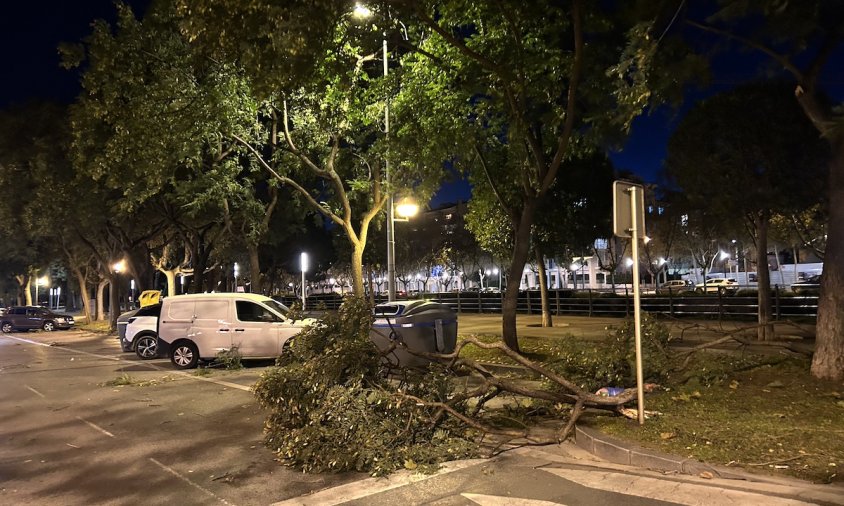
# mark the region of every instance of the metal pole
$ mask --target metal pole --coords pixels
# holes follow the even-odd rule
[[[385,158],[385,168],[386,190],[389,194],[387,205],[388,206],[387,215],[387,268],[388,302],[396,301],[395,249],[394,232],[394,204],[392,195],[391,176],[388,155]],[[388,93],[385,98],[385,112],[384,116],[385,136],[388,142],[387,153],[389,153],[390,113],[390,99]],[[384,78],[388,77],[388,51],[386,33],[384,33],[382,48],[383,70]]]
[[[638,202],[637,187],[633,185],[630,189],[631,195],[631,215],[632,225],[631,230],[633,265],[634,316],[635,334],[636,359],[637,400],[638,408],[638,421],[640,425],[644,425],[644,400],[642,355],[641,334],[641,316],[640,299],[639,276],[639,261],[638,244],[639,240],[638,207]]]

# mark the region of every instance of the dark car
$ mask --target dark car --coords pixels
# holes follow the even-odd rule
[[[5,333],[11,332],[17,330],[21,330],[42,329],[46,331],[52,331],[58,329],[66,330],[71,328],[74,324],[74,318],[69,315],[55,313],[46,308],[37,306],[15,306],[9,308],[0,321],[0,330]]]
[[[791,288],[793,293],[797,295],[815,294],[819,294],[822,275],[819,274],[811,276],[804,280],[792,284]]]

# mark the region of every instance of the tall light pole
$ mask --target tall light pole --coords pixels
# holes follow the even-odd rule
[[[302,309],[304,312],[306,305],[306,294],[305,275],[308,268],[308,254],[303,251],[300,255],[301,281],[301,289]]]

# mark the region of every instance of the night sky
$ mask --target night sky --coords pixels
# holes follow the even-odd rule
[[[46,0],[38,1],[7,3],[0,21],[0,46],[2,53],[3,77],[0,81],[0,108],[32,99],[51,99],[67,103],[71,102],[79,89],[77,73],[60,68],[57,47],[60,42],[77,42],[90,33],[91,22],[98,17],[113,22],[116,8],[111,0],[94,0],[66,1]],[[656,181],[671,131],[695,101],[716,91],[727,89],[751,78],[759,62],[749,55],[733,55],[716,63],[718,73],[714,91],[694,96],[679,112],[663,106],[635,120],[631,134],[621,151],[611,153],[611,158],[617,168],[638,174],[647,181]],[[432,206],[469,197],[470,187],[464,180],[446,184],[435,197]],[[130,0],[129,4],[138,12],[143,12],[150,0]],[[840,89],[844,88],[843,70],[839,70],[837,75],[827,77]]]

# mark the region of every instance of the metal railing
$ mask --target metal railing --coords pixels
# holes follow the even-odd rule
[[[720,293],[713,294],[643,295],[641,301],[643,311],[666,314],[679,317],[696,317],[734,319],[755,318],[758,313],[757,295],[731,295]],[[549,290],[550,311],[558,316],[568,315],[624,317],[633,314],[633,294],[624,295],[591,290]],[[501,313],[503,294],[478,292],[444,292],[440,293],[425,293],[415,297],[399,297],[400,300],[426,299],[446,304],[457,312],[472,313]],[[790,318],[805,318],[814,319],[817,315],[818,297],[814,295],[797,296],[775,288],[772,292],[772,313],[775,319]],[[517,303],[517,312],[523,314],[541,314],[542,308],[540,291],[520,291]],[[308,299],[309,308],[336,310],[342,302],[342,297],[338,294],[311,295]],[[282,302],[289,305],[296,301],[296,297],[281,297]],[[376,303],[385,302],[387,297],[377,296]]]

